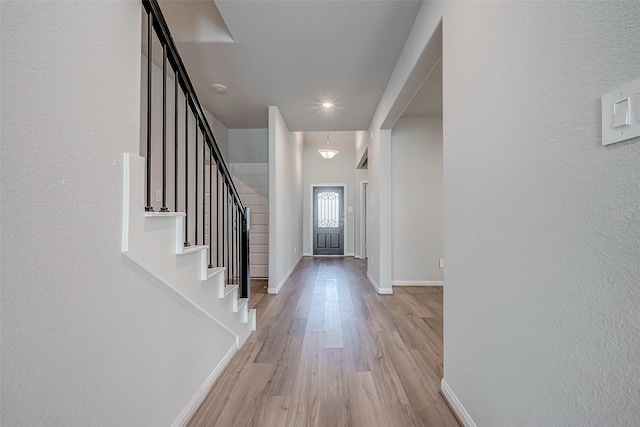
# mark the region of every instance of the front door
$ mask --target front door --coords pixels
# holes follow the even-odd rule
[[[344,208],[344,188],[337,186],[327,186],[325,187],[314,187],[313,196],[313,247],[314,255],[344,255],[344,220],[343,216]]]

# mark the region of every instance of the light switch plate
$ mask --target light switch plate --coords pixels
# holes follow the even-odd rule
[[[609,92],[602,96],[602,145],[608,145],[640,136],[640,79],[637,79]]]

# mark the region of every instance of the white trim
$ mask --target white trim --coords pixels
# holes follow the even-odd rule
[[[360,253],[355,257],[361,259],[366,259],[366,242],[365,244],[366,233],[363,231],[366,230],[365,211],[366,205],[365,194],[363,190],[365,183],[368,187],[368,180],[361,180],[359,184],[360,186],[359,190],[360,194],[360,209],[359,214],[360,227],[359,231],[360,249]]]
[[[311,257],[314,255],[311,253],[303,253],[303,256],[306,257]]]
[[[345,255],[343,256],[348,257],[355,257],[354,253],[352,252],[350,253],[345,253]]]
[[[343,251],[343,255],[339,256],[349,256],[346,255],[347,237],[347,203],[347,183],[312,183],[310,186],[310,199],[311,203],[310,208],[310,218],[309,243],[311,246],[311,254],[308,256],[318,256],[313,254],[313,234],[314,224],[313,217],[314,187],[342,187],[343,189]]]
[[[444,285],[443,281],[394,281],[391,286],[401,286],[399,287],[406,286],[442,286]]]
[[[267,292],[269,294],[278,294],[281,290],[282,288],[301,260],[303,256],[302,254],[285,275],[279,284],[278,284],[276,288],[272,288],[271,286],[268,287]]]
[[[477,427],[477,426],[459,400],[453,391],[446,382],[444,377],[441,382],[441,390],[445,398],[458,417],[465,427]]]
[[[370,274],[371,273],[367,272],[367,276],[372,286],[378,294],[393,294],[393,289],[391,288],[381,288],[373,278]]]
[[[124,153],[123,158],[123,196],[122,239],[121,252],[126,254],[129,250],[128,238],[129,234],[129,218],[130,208],[129,201],[130,197],[129,193],[131,177],[130,170],[130,153]]]
[[[194,414],[208,394],[215,381],[234,355],[238,350],[238,345],[232,345],[223,358],[192,397],[173,423],[171,427],[180,427],[185,426]]]
[[[348,255],[311,255],[312,257],[319,258],[343,258],[347,256]]]

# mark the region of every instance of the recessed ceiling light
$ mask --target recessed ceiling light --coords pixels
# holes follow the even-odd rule
[[[227,93],[228,88],[224,85],[222,84],[212,84],[211,87],[214,92],[221,94]]]
[[[327,101],[325,102],[323,102],[322,106],[325,108],[331,108],[335,105],[331,102]]]

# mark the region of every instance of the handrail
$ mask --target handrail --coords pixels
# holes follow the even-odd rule
[[[157,0],[141,0],[145,10],[153,15],[153,26],[156,30],[156,34],[162,44],[167,46],[168,51],[167,58],[180,75],[179,83],[183,91],[188,95],[189,103],[201,126],[200,128],[206,135],[207,143],[214,154],[215,161],[221,165],[223,177],[232,190],[232,194],[238,205],[244,210],[244,206],[239,196],[225,162],[207,120],[185,67],[161,10]]]

